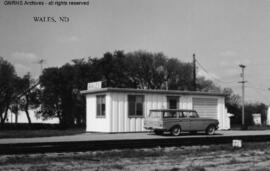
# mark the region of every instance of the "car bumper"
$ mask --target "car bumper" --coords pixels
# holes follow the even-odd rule
[[[162,127],[143,127],[147,130],[155,130],[166,131],[166,129]]]

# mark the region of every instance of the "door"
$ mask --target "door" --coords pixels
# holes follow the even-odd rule
[[[218,114],[217,110],[218,102],[217,98],[199,98],[195,97],[197,98],[193,98],[193,109],[196,110],[200,117],[204,118],[205,117],[210,118],[217,119]]]
[[[189,115],[190,129],[192,131],[197,131],[204,130],[205,128],[205,123],[204,123],[202,118],[199,118],[198,114],[194,111],[191,111]]]
[[[190,121],[189,112],[184,111],[182,112],[178,112],[180,113],[179,118],[179,122],[181,126],[181,129],[185,131],[189,131],[190,129]]]

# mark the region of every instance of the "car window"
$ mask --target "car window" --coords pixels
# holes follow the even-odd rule
[[[182,118],[187,117],[182,113],[184,112],[177,112],[179,117],[180,118]]]
[[[199,117],[197,113],[198,112],[193,112],[195,111],[191,112],[192,113],[190,117],[194,118],[198,118]]]
[[[163,115],[163,118],[177,118],[177,114],[176,111],[165,111]]]
[[[184,117],[194,118],[198,118],[198,114],[196,112],[192,111],[184,111],[183,113]]]
[[[183,111],[183,116],[185,117],[189,117],[190,113],[191,112]]]
[[[160,111],[150,111],[150,117],[153,118],[161,118],[162,114],[162,112]]]

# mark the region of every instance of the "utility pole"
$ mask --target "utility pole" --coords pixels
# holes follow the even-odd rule
[[[245,115],[245,105],[244,107],[245,103],[244,99],[245,97],[245,83],[248,81],[245,81],[244,72],[244,70],[246,66],[242,64],[241,64],[238,66],[242,69],[241,78],[242,76],[242,81],[238,82],[242,84],[242,129],[246,129],[245,122],[244,118],[245,119],[244,113]]]
[[[196,83],[196,63],[195,52],[193,55],[193,89],[195,92],[197,88]]]
[[[41,70],[41,74],[43,70],[43,63],[46,61],[43,59],[41,59],[36,63],[40,64]]]

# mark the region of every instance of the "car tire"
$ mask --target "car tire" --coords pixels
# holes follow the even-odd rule
[[[154,133],[157,135],[162,135],[163,133],[163,131],[158,130],[154,130]]]
[[[215,133],[216,127],[213,125],[209,125],[206,130],[206,134],[209,135],[214,135]]]
[[[179,136],[181,133],[181,127],[179,126],[175,126],[170,130],[172,131],[170,131],[173,136]]]

